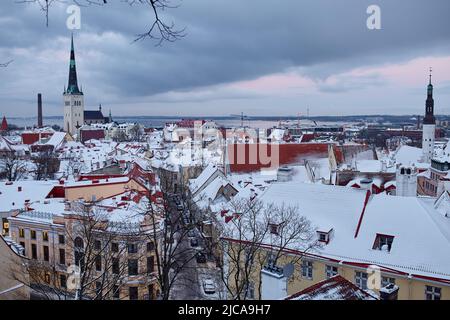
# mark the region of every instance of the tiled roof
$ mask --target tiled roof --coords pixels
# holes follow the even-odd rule
[[[301,291],[286,298],[285,300],[377,300],[377,298],[362,290],[352,283],[341,276],[338,275],[318,283]]]

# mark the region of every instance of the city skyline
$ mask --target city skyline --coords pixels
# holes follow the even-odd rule
[[[365,26],[367,1],[360,1],[350,9],[327,1],[318,5],[293,3],[285,8],[271,8],[268,3],[262,3],[257,9],[242,3],[230,8],[221,0],[212,8],[207,8],[202,0],[185,3],[168,14],[176,23],[187,30],[187,36],[174,43],[165,43],[159,48],[150,39],[132,43],[135,35],[145,26],[145,14],[136,10],[124,11],[118,3],[102,8],[82,8],[82,30],[75,30],[79,82],[83,87],[86,97],[86,107],[92,109],[101,104],[115,115],[152,116],[227,116],[242,112],[251,116],[285,116],[306,115],[308,107],[310,116],[366,114],[422,114],[429,66],[433,66],[436,102],[436,115],[450,113],[450,48],[444,44],[450,36],[447,20],[436,18],[446,13],[449,5],[443,0],[430,7],[419,1],[412,1],[407,8],[381,0],[382,30],[368,30]],[[14,59],[13,63],[1,70],[3,80],[0,89],[3,102],[0,113],[9,117],[28,116],[35,113],[36,93],[43,93],[44,116],[62,116],[61,93],[66,82],[71,31],[65,27],[66,4],[56,4],[47,29],[41,12],[34,6],[3,2],[0,6],[13,11],[15,15],[0,14],[1,38],[0,56],[2,60]],[[283,23],[271,28],[255,28],[265,26],[269,8],[273,17],[283,16]],[[130,22],[127,27],[114,25],[108,19],[120,16]],[[20,31],[21,37],[11,37],[15,30]],[[308,14],[316,13],[314,21],[308,18]],[[290,40],[293,36],[298,37],[298,43]],[[251,11],[252,16],[243,19]],[[238,31],[244,36],[235,36]]]

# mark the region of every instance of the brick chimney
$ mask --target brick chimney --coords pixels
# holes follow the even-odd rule
[[[42,128],[43,127],[43,123],[42,106],[42,94],[40,93],[38,93],[38,122],[37,124],[38,128]]]

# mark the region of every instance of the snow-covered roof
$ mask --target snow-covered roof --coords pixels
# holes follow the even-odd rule
[[[55,132],[47,142],[46,144],[48,145],[52,145],[56,151],[63,143],[67,134],[66,132]]]
[[[284,300],[377,300],[377,298],[363,290],[341,276],[337,274],[336,276],[329,278],[288,297]]]
[[[366,191],[344,187],[315,184],[304,184],[296,182],[272,183],[258,198],[266,204],[287,205],[297,207],[299,214],[307,218],[317,230],[334,230],[333,238],[328,244],[316,250],[318,255],[327,258],[352,263],[371,264],[394,270],[401,273],[433,277],[450,282],[450,219],[444,216],[434,208],[434,199],[428,198],[395,197],[382,194],[372,196],[365,207]],[[390,252],[373,249],[377,234],[394,236]],[[302,250],[292,246],[292,250]]]
[[[43,200],[58,183],[57,181],[16,181],[12,182],[0,182],[0,212],[8,212],[17,209],[23,209],[26,200],[32,204],[37,201]]]

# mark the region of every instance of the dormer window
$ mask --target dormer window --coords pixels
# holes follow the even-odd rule
[[[376,237],[373,247],[374,250],[377,250],[390,252],[391,251],[392,243],[393,245],[394,236],[387,235],[381,234],[377,234]]]
[[[328,244],[331,239],[331,234],[332,236],[333,229],[332,229],[327,232],[323,231],[317,231],[318,241],[323,243]]]
[[[274,223],[269,223],[269,230],[271,234],[279,235],[277,234],[279,234],[279,225]]]

